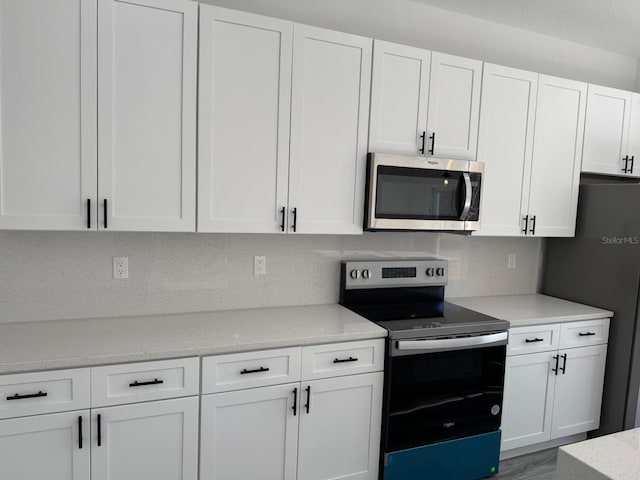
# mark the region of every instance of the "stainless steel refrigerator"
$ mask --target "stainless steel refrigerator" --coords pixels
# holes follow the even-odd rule
[[[542,293],[613,311],[615,316],[611,319],[606,368],[600,429],[589,436],[602,435],[639,426],[640,350],[639,306],[640,278],[640,184],[595,184],[580,186],[576,237],[547,239]]]

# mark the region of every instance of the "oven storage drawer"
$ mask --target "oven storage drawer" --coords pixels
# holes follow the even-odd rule
[[[382,371],[384,366],[384,339],[371,340],[302,347],[302,380],[312,380],[339,376]]]
[[[182,397],[199,394],[199,358],[186,358],[171,360],[95,367],[91,369],[91,407],[100,407]]]
[[[0,376],[0,419],[85,409],[90,407],[90,368],[80,369],[64,370],[5,375]]]
[[[532,353],[537,353],[556,350],[559,349],[561,328],[560,324],[545,324],[545,325],[522,327],[511,328],[509,334],[509,339],[507,351],[507,356]]]
[[[212,356],[203,358],[202,363],[202,393],[207,394],[295,382],[300,380],[301,348],[291,348]]]
[[[603,344],[608,343],[609,325],[609,318],[567,323],[562,324],[560,335],[560,349]]]

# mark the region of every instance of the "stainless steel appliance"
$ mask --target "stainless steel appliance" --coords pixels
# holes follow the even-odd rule
[[[484,170],[484,164],[480,162],[442,159],[431,157],[416,157],[373,153],[368,156],[366,191],[365,196],[365,230],[373,231],[382,230],[423,230],[472,231],[480,228],[480,206],[482,177]]]
[[[640,203],[640,184],[593,184],[580,186],[576,234],[575,238],[555,238],[547,239],[542,293],[610,310],[615,313],[610,325],[600,428],[589,435],[596,436],[640,426],[640,315],[640,218],[637,208]]]
[[[500,430],[506,348],[509,323],[445,302],[444,291],[448,276],[447,261],[433,259],[392,261],[355,261],[342,263],[340,304],[388,329],[381,451],[381,476],[384,480],[436,478],[440,480],[467,480],[489,476],[497,472],[499,458]]]

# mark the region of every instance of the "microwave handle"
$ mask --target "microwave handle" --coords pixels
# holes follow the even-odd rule
[[[472,198],[472,188],[470,176],[468,172],[464,172],[463,176],[465,188],[465,197],[464,206],[460,218],[461,222],[467,220],[471,206]]]

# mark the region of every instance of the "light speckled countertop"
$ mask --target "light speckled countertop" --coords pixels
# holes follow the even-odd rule
[[[320,305],[145,316],[13,323],[0,323],[0,374],[39,370],[79,367],[95,365],[215,354],[386,337],[386,330],[339,305]]]
[[[638,480],[640,476],[640,428],[635,429],[604,436],[565,446],[559,448],[555,480]]]
[[[475,297],[446,298],[449,302],[493,317],[509,321],[512,328],[517,327],[551,323],[609,318],[613,317],[613,312],[540,294],[530,294],[526,295],[515,295]]]

